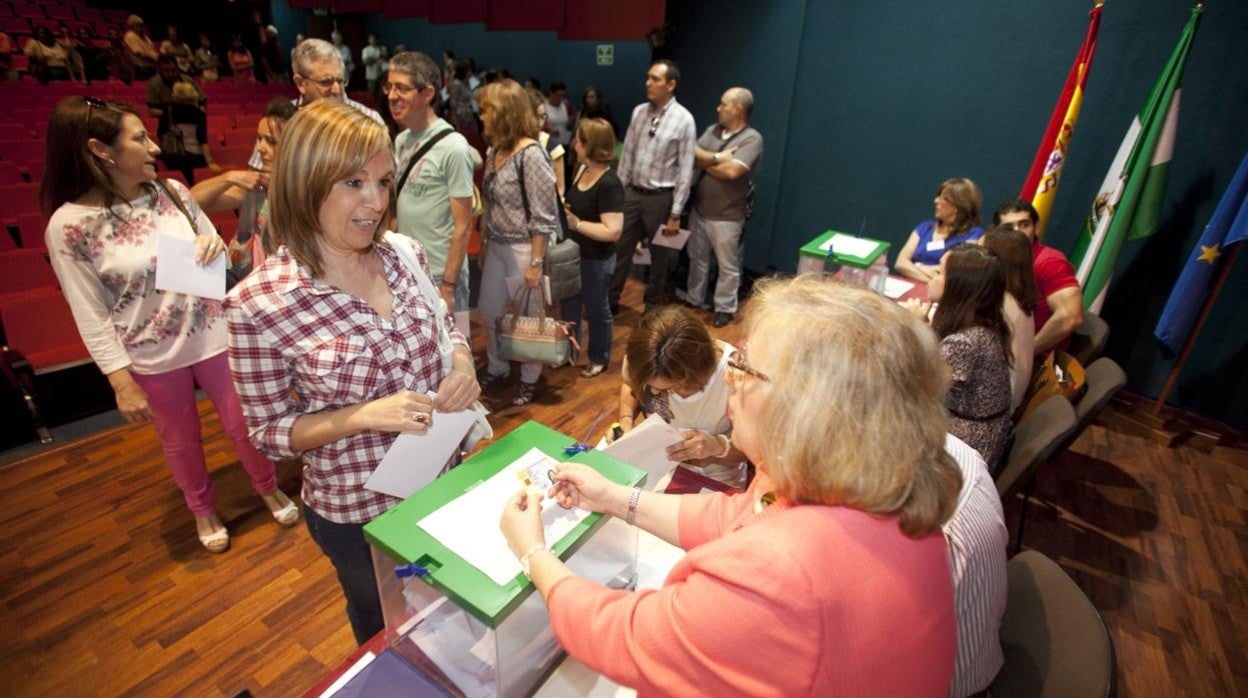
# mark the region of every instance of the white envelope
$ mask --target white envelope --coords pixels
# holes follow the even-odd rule
[[[690,235],[690,230],[686,229],[679,229],[676,235],[669,236],[663,234],[664,227],[660,227],[654,236],[651,241],[652,244],[679,250],[684,247]]]

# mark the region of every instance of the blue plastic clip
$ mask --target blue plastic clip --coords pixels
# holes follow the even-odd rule
[[[396,565],[394,569],[395,573],[398,578],[402,578],[423,577],[429,575],[429,570],[423,566],[412,563],[403,565]]]
[[[564,454],[573,455],[591,450],[591,447],[585,444],[574,444],[563,448]]]

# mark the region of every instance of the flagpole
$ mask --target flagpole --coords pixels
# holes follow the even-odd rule
[[[1172,391],[1176,387],[1178,379],[1186,363],[1228,275],[1243,245],[1236,242],[1221,260],[1219,268],[1192,329],[1189,333],[1160,393],[1152,409],[1153,415],[1160,416]]]

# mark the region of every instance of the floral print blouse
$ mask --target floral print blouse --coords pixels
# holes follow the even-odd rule
[[[55,211],[44,234],[51,262],[71,308],[79,333],[97,365],[106,374],[128,367],[138,374],[156,374],[188,366],[226,351],[226,329],[221,302],[180,293],[160,291],[155,288],[157,241],[159,235],[193,240],[195,233],[186,217],[163,189],[130,202],[115,204],[112,208],[66,203]],[[186,187],[175,181],[167,182],[196,221],[200,234],[216,235],[215,228],[194,201]]]

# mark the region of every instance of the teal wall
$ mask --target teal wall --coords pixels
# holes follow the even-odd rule
[[[746,266],[753,271],[792,270],[799,245],[828,227],[856,232],[866,219],[866,234],[900,245],[917,222],[930,217],[934,189],[947,176],[970,176],[984,189],[986,219],[999,201],[1016,195],[1087,26],[1086,0],[903,2],[899,0],[780,0],[760,2],[668,0],[668,19],[676,30],[674,53],[684,75],[678,96],[692,110],[701,129],[713,119],[717,97],[728,85],[743,84],[756,92],[755,123],[766,139],[767,153],[759,174],[758,212],[747,228]],[[1151,332],[1179,269],[1248,146],[1248,2],[1214,2],[1207,8],[1187,66],[1178,135],[1161,228],[1151,239],[1127,244],[1103,314],[1113,328],[1108,353],[1128,369],[1132,389],[1155,396],[1171,366],[1157,351]],[[1183,29],[1191,5],[1175,0],[1110,1],[1104,9],[1098,51],[1047,237],[1051,245],[1068,250],[1117,147]],[[1239,427],[1248,427],[1248,306],[1248,260],[1234,270],[1172,401]]]

